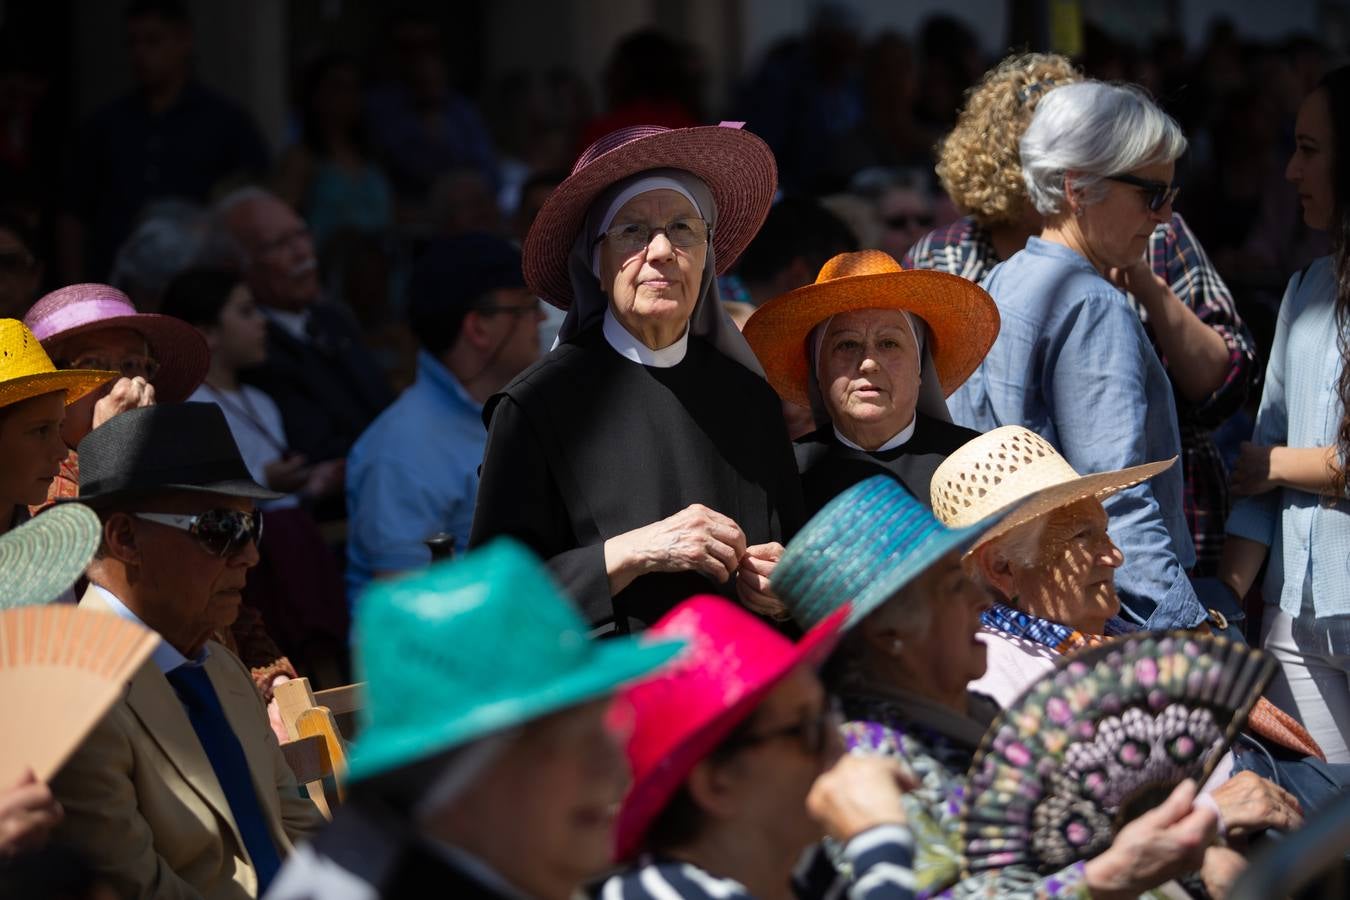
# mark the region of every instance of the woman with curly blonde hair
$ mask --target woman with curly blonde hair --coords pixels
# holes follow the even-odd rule
[[[1226,469],[1209,433],[1242,406],[1256,371],[1255,344],[1237,312],[1231,294],[1181,215],[1174,212],[1149,238],[1146,251],[1135,264],[1106,272],[1115,286],[1125,291],[1166,371],[1176,397],[1185,485],[1185,517],[1197,553],[1193,576],[1213,576],[1221,553],[1229,504]],[[990,70],[968,95],[955,127],[939,147],[938,177],[965,217],[924,237],[904,256],[903,267],[939,269],[982,283],[996,265],[1024,248],[1028,238],[1041,234],[1044,220],[1029,200],[1018,147],[1039,103],[1055,88],[1084,80],[1068,59],[1056,54],[1012,55]]]

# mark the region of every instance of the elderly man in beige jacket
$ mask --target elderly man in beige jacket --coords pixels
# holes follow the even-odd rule
[[[90,585],[80,605],[136,621],[159,633],[162,643],[132,679],[126,694],[54,780],[53,788],[67,815],[57,837],[76,847],[123,896],[143,898],[248,898],[261,896],[293,844],[323,823],[318,811],[301,793],[270,728],[264,707],[242,662],[209,636],[234,620],[247,570],[256,563],[261,524],[253,501],[275,496],[251,481],[221,412],[213,405],[187,403],[137,409],[112,419],[81,442],[80,498],[95,508],[102,522],[102,546],[88,570]]]

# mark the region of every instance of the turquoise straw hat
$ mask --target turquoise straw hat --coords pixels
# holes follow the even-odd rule
[[[71,588],[93,557],[100,543],[102,527],[97,515],[87,506],[72,502],[50,508],[29,521],[0,536],[0,609],[49,603]]]
[[[845,627],[855,625],[950,551],[966,549],[1002,516],[997,514],[965,528],[947,529],[894,479],[880,474],[849,487],[824,506],[789,543],[770,578],[771,586],[802,628],[812,627],[847,602],[854,605]]]
[[[456,560],[439,563],[413,575],[374,585],[358,602],[355,625],[357,670],[368,684],[364,723],[351,753],[350,778],[363,779],[409,764],[558,710],[603,697],[661,667],[683,647],[680,641],[641,644],[630,638],[590,641],[586,624],[535,557],[516,542],[500,538]]]

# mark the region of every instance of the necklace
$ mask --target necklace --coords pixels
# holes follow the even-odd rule
[[[275,437],[261,420],[260,416],[242,388],[237,392],[237,400],[228,393],[204,381],[203,386],[213,395],[220,406],[233,412],[248,423],[263,439],[283,456],[289,452],[289,448]]]

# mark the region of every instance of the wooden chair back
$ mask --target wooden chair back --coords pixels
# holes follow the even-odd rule
[[[314,692],[307,678],[298,678],[277,685],[273,691],[290,740],[281,746],[299,782],[303,785],[318,808],[331,820],[334,809],[345,799],[345,779],[347,764],[347,739],[354,735],[351,728],[344,734],[338,723],[338,716],[350,719],[364,701],[364,684],[355,684]]]

